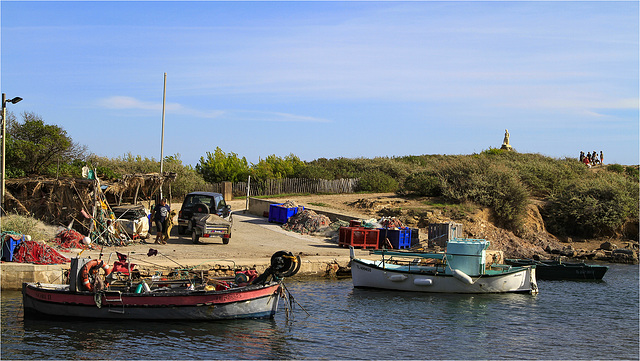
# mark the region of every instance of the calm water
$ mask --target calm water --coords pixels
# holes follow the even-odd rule
[[[274,320],[244,320],[214,323],[57,321],[23,319],[20,292],[2,292],[2,320],[1,359],[313,359],[639,359],[639,297],[638,266],[611,265],[603,282],[539,281],[540,294],[536,296],[515,294],[499,295],[433,295],[353,289],[350,279],[337,280],[288,281],[287,286],[296,299],[311,315],[307,316],[299,306],[294,308],[293,317],[285,318],[285,312],[279,312]]]

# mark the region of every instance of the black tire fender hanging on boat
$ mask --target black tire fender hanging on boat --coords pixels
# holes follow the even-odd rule
[[[300,255],[294,256],[291,252],[283,251],[278,251],[272,255],[270,265],[265,271],[252,281],[249,284],[264,284],[270,276],[281,278],[288,277],[294,275],[299,271],[301,263]]]
[[[271,260],[271,271],[275,276],[282,277],[287,277],[291,276],[295,274],[299,271],[301,261],[299,256],[294,256],[291,252],[283,251],[278,251],[272,255]]]

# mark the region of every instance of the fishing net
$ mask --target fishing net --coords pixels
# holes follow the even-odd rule
[[[65,229],[57,234],[55,238],[51,241],[61,246],[60,247],[65,249],[78,248],[85,249],[89,247],[83,243],[84,236],[78,232],[72,229],[68,230]]]
[[[395,228],[401,228],[405,226],[403,224],[398,218],[394,217],[382,217],[379,222],[382,226],[384,228],[394,229]]]
[[[287,200],[286,202],[278,206],[280,206],[286,208],[294,208],[298,207],[298,205],[295,201]]]
[[[52,248],[40,242],[29,240],[25,240],[19,243],[14,252],[13,257],[13,262],[24,263],[30,263],[43,265],[56,264],[63,264],[71,261],[70,260],[61,255]]]
[[[286,230],[293,231],[301,233],[314,233],[319,231],[329,226],[330,220],[327,216],[318,214],[311,210],[304,210],[289,218],[288,222],[281,227]]]

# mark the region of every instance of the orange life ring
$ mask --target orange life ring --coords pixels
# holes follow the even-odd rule
[[[112,272],[113,268],[108,266],[104,261],[100,260],[92,260],[88,262],[81,268],[80,273],[82,281],[82,284],[85,289],[89,291],[93,291],[93,287],[89,279],[91,274],[96,275],[101,267],[105,272],[105,277],[109,275]],[[105,283],[105,287],[108,287],[109,283]]]

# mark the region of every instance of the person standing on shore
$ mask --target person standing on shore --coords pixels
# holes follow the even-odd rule
[[[164,240],[163,233],[166,226],[165,225],[168,216],[170,212],[170,207],[167,203],[167,199],[163,198],[154,208],[152,212],[152,218],[156,226],[156,237],[155,244],[164,244],[168,243]]]

